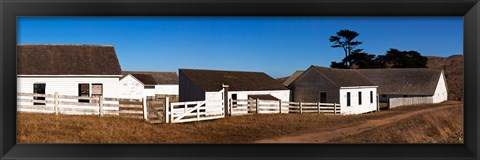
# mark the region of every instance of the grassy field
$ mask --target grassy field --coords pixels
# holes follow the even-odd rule
[[[280,114],[241,116],[209,121],[179,124],[165,124],[153,125],[141,120],[129,119],[117,117],[73,116],[62,115],[58,116],[45,114],[33,114],[21,113],[17,114],[17,139],[18,143],[143,143],[250,143],[258,140],[289,135],[298,135],[310,132],[332,131],[341,128],[354,126],[372,119],[379,119],[418,110],[439,107],[451,104],[462,104],[462,102],[450,101],[441,104],[419,105],[413,106],[399,107],[395,109],[360,115],[342,116],[329,116],[313,114]],[[408,139],[408,135],[401,134],[410,130],[418,130],[417,126],[427,126],[442,125],[442,121],[437,123],[431,124],[427,122],[423,125],[416,125],[402,124],[396,131],[386,127],[382,130],[393,130],[390,132],[398,132],[397,136],[403,136]],[[438,119],[436,114],[431,115],[431,121],[446,119],[449,117],[460,117],[463,121],[463,112],[450,112],[446,111],[438,116],[445,116]],[[380,135],[390,133],[388,132],[361,133],[367,139],[369,137],[378,136],[380,142],[391,141],[391,137]],[[445,134],[434,132],[425,132],[425,137],[441,136],[446,136]],[[358,139],[347,139],[337,140],[340,142],[365,142],[359,136]],[[452,141],[448,138],[442,141],[457,143],[460,141]],[[463,133],[463,127],[457,131]],[[453,121],[450,123],[457,123],[457,121]],[[424,142],[431,142],[429,139]],[[390,126],[395,129],[398,127]],[[401,137],[394,139],[403,139]]]
[[[463,143],[463,107],[457,107],[453,108],[443,109],[427,114],[424,114],[420,116],[411,117],[405,120],[373,129],[356,135],[350,135],[343,138],[336,139],[329,141],[335,143]]]

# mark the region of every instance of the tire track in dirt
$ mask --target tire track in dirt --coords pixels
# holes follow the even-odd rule
[[[254,143],[324,143],[330,140],[346,136],[347,135],[353,135],[361,133],[372,129],[377,127],[396,122],[414,116],[434,111],[449,108],[458,107],[464,104],[456,104],[442,107],[428,109],[410,112],[405,114],[398,115],[391,117],[379,119],[369,120],[359,125],[351,127],[338,129],[333,131],[321,132],[309,133],[301,135],[295,136],[290,136],[280,137],[269,139],[259,140]]]

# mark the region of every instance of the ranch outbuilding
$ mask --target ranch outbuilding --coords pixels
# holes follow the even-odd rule
[[[73,96],[96,97],[100,96],[109,97],[118,97],[119,79],[121,76],[121,68],[114,47],[110,45],[71,45],[41,44],[39,45],[17,45],[17,93],[52,94],[57,93],[60,95]],[[35,99],[46,99],[41,97],[32,97]],[[22,105],[22,103],[32,103],[30,102],[21,102],[17,105]],[[75,100],[80,102],[81,100]]]
[[[123,77],[120,80],[120,97],[125,98],[133,98],[152,97],[158,95],[166,96],[169,95],[173,95],[178,96],[178,75],[174,72],[156,72],[134,71],[123,71],[122,73]]]
[[[332,103],[339,103],[340,105],[341,114],[360,114],[377,110],[377,85],[362,76],[354,70],[340,69],[335,69],[317,66],[312,65],[290,84],[291,93],[293,94],[293,101],[298,102],[309,102]]]
[[[183,69],[179,69],[179,99],[181,102],[190,101],[201,101],[205,100],[210,101],[216,101],[221,103],[228,104],[228,99],[237,100],[243,100],[259,98],[277,99],[283,101],[289,101],[290,91],[279,82],[265,73],[261,72],[228,71],[212,70]],[[206,112],[219,112],[223,110],[223,108],[216,108],[208,107],[209,111]]]
[[[390,108],[402,105],[425,103],[439,103],[447,100],[448,96],[448,91],[444,71],[440,69],[418,68],[391,68],[387,69],[356,69],[357,72],[375,84],[379,86],[378,91],[380,98],[378,100]]]

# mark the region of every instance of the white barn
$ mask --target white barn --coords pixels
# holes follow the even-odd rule
[[[381,102],[387,105],[391,108],[404,104],[433,103],[439,103],[448,100],[448,91],[444,71],[440,69],[416,68],[390,68],[388,69],[358,69],[357,72],[374,83],[379,86],[378,92],[379,92]],[[394,99],[400,104],[397,104],[390,101]],[[402,103],[402,99],[409,102]]]
[[[179,69],[179,98],[180,102],[210,100],[220,102],[224,101],[224,93],[220,91],[223,89],[222,85],[228,85],[227,94],[227,99],[240,100],[245,100],[251,98],[261,98],[265,97],[278,100],[287,101],[289,100],[290,92],[283,84],[262,72],[225,71],[213,70]],[[207,113],[223,113],[222,108],[207,108]]]
[[[122,71],[123,76],[120,80],[120,93],[119,97],[126,98],[141,98],[146,96],[165,95],[178,95],[178,75],[174,72],[153,72],[131,71]]]
[[[24,93],[53,94],[56,92],[60,95],[81,96],[87,96],[91,97],[100,96],[114,98],[118,97],[119,79],[121,75],[120,65],[114,47],[110,45],[45,45],[17,45],[17,93]],[[19,102],[21,106],[23,103],[33,103],[31,102]]]
[[[309,102],[332,103],[340,103],[340,114],[358,114],[370,112],[377,110],[377,85],[376,85],[353,70],[341,69],[334,69],[317,66],[312,65],[290,84],[291,93],[293,94],[292,100],[296,102]]]

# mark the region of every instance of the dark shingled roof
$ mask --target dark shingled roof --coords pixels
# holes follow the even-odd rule
[[[121,68],[115,50],[113,46],[95,45],[17,45],[17,75],[121,75]]]
[[[344,87],[363,86],[376,86],[375,84],[362,76],[358,73],[351,69],[335,69],[317,66],[311,66],[315,69],[328,79],[340,87]]]
[[[272,90],[288,90],[279,82],[268,75],[262,72],[254,72],[232,71],[204,70],[183,69],[178,70],[190,79],[200,87],[206,91],[218,91],[222,89],[222,84],[229,85],[228,90],[233,91],[249,91]]]
[[[302,70],[298,70],[285,80],[283,83],[284,86],[288,86],[296,79],[302,74],[303,74],[304,71]]]
[[[123,71],[122,74],[124,76],[128,76],[126,75],[131,74],[145,85],[149,85],[168,84],[178,84],[178,77],[176,73],[177,72],[154,72],[136,71]]]
[[[414,68],[394,68],[396,69],[391,68],[389,69],[357,69],[356,71],[380,87],[378,89],[379,94],[387,94],[410,95],[433,95],[435,91],[441,73],[440,69]]]

